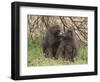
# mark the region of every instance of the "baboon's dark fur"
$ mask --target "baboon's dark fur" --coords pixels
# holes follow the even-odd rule
[[[45,53],[45,57],[50,57],[50,58],[54,57],[54,59],[58,48],[58,47],[60,43],[60,37],[61,39],[60,33],[61,29],[60,29],[59,25],[55,25],[51,27],[47,30],[47,31],[43,40],[43,52]]]
[[[59,56],[64,58],[65,59],[73,62],[75,57],[76,57],[77,53],[78,44],[77,43],[74,32],[70,29],[69,29],[64,33],[62,35],[62,39],[60,43],[59,47],[56,54],[56,57],[58,60]]]

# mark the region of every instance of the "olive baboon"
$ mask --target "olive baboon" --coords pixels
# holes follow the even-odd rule
[[[77,43],[74,32],[70,29],[69,29],[64,33],[62,35],[62,39],[60,43],[59,47],[56,54],[56,56],[57,60],[59,56],[60,56],[65,59],[73,62],[75,57],[76,57],[77,53],[78,44]]]
[[[54,57],[54,59],[58,48],[58,47],[60,43],[60,34],[61,30],[59,26],[60,25],[55,25],[51,27],[47,30],[47,31],[43,40],[43,53],[45,53],[45,57],[50,57],[50,58]]]

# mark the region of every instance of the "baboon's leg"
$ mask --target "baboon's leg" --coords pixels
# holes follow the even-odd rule
[[[56,53],[55,58],[58,59],[60,55],[62,57],[63,56],[64,48],[63,41],[58,48]]]
[[[48,56],[49,58],[53,58],[53,50],[54,49],[50,48],[48,50]]]

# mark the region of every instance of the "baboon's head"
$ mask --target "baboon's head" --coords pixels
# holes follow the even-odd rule
[[[62,34],[63,40],[72,40],[73,38],[73,31],[70,29],[69,29],[64,33]]]
[[[51,27],[51,33],[55,36],[59,36],[59,35],[61,31],[60,27],[58,26],[60,25],[53,25],[55,26]]]

